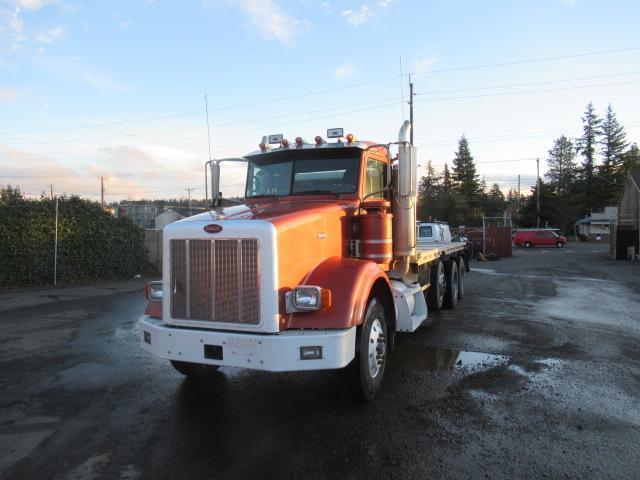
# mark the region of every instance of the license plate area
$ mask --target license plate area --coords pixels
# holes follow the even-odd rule
[[[206,359],[217,360],[223,360],[223,347],[219,345],[204,345],[204,356]]]

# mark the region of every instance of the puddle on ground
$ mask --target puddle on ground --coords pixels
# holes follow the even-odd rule
[[[396,344],[395,348],[389,358],[389,366],[393,369],[398,369],[422,371],[431,371],[450,370],[456,368],[469,368],[488,367],[507,362],[509,357],[502,355],[497,355],[485,353],[455,350],[437,348],[425,346],[402,344]]]

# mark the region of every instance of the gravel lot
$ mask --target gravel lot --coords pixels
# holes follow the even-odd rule
[[[455,310],[431,316],[431,323],[413,334],[400,336],[379,398],[367,404],[357,400],[348,371],[272,374],[226,368],[206,381],[185,380],[165,362],[154,359],[138,348],[134,323],[146,306],[137,281],[82,288],[19,290],[0,293],[0,477],[14,479],[265,478],[638,478],[640,455],[640,265],[608,260],[606,245],[570,245],[564,249],[517,249],[512,259],[472,264],[464,299]]]

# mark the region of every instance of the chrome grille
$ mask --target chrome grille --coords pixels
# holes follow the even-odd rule
[[[257,239],[174,240],[170,241],[171,285],[171,315],[173,319],[248,324],[259,324],[259,283]]]

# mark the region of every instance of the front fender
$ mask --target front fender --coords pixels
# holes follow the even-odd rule
[[[331,290],[331,305],[318,311],[290,313],[285,316],[284,329],[291,329],[310,328],[314,329],[323,328],[331,329],[346,328],[361,324],[371,288],[378,279],[382,279],[391,290],[386,274],[378,265],[371,261],[339,257],[331,257],[318,264],[307,276],[303,284],[318,286]]]

